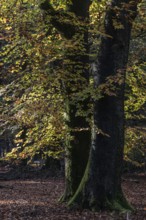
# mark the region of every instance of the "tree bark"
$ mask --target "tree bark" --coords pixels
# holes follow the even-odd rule
[[[85,0],[79,1],[75,0],[71,0],[69,4],[67,4],[66,11],[62,12],[56,11],[48,1],[43,2],[40,7],[50,16],[50,20],[52,24],[64,37],[66,41],[70,42],[70,44],[75,46],[66,49],[63,63],[64,67],[64,79],[61,80],[64,86],[65,93],[65,97],[66,113],[67,117],[66,123],[68,127],[69,139],[68,137],[66,141],[66,145],[65,170],[65,178],[66,182],[64,195],[61,200],[67,200],[73,196],[78,187],[86,168],[91,142],[91,132],[89,122],[87,119],[87,115],[78,114],[81,107],[81,111],[88,112],[89,105],[89,98],[87,97],[81,100],[80,95],[87,86],[88,88],[89,78],[89,57],[88,38],[88,34],[89,12],[90,0]],[[67,19],[67,23],[63,21]],[[64,17],[64,20],[59,17]]]
[[[91,141],[91,134],[88,116],[86,115],[82,116],[77,114],[81,107],[81,111],[87,112],[89,107],[89,97],[80,99],[80,94],[88,87],[89,81],[89,59],[88,36],[89,9],[90,1],[85,1],[80,2],[73,0],[71,5],[69,5],[68,10],[75,14],[77,21],[79,25],[74,34],[72,39],[72,43],[76,45],[75,49],[67,51],[65,60],[70,61],[69,64],[65,65],[67,72],[67,78],[69,79],[69,83],[67,79],[66,89],[69,99],[67,99],[68,119],[67,123],[70,133],[71,140],[68,140],[66,147],[66,161],[65,165],[66,179],[66,186],[64,196],[65,200],[67,200],[73,196],[78,187],[84,173],[87,164],[89,152]]]
[[[107,78],[116,79],[111,86],[116,86],[116,95],[104,94],[102,98],[95,102],[94,109],[94,126],[92,144],[88,164],[83,178],[80,185],[75,194],[69,202],[69,206],[75,204],[83,208],[100,209],[115,209],[113,210],[131,209],[130,205],[127,202],[122,192],[121,185],[121,175],[123,158],[124,138],[124,97],[125,77],[126,67],[128,60],[130,38],[132,23],[136,15],[138,1],[118,0],[113,0],[106,13],[104,25],[106,35],[101,39],[101,43],[97,60],[97,69],[94,76],[95,88],[106,83]],[[120,76],[120,82],[118,79]]]

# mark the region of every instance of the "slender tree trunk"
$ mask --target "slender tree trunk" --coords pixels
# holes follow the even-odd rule
[[[92,145],[90,152],[90,155],[88,163],[84,176],[78,189],[72,199],[70,200],[69,205],[77,204],[83,208],[100,209],[113,209],[117,210],[126,209],[130,209],[130,208],[122,192],[121,185],[121,174],[123,158],[124,136],[124,94],[125,78],[126,66],[128,61],[129,45],[132,22],[136,15],[137,7],[137,2],[114,0],[106,13],[104,26],[106,36],[102,37],[99,52],[97,59],[97,70],[95,74],[95,87],[102,85],[106,82],[107,78],[116,80],[110,86],[116,86],[116,95],[104,94],[103,98],[95,102],[94,111],[94,125]],[[96,128],[98,128],[98,133]]]

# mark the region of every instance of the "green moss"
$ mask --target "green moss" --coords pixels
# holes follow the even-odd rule
[[[84,203],[83,200],[83,193],[85,189],[86,184],[88,180],[89,175],[90,159],[91,158],[89,158],[85,172],[80,184],[76,192],[73,197],[69,200],[68,205],[69,207],[73,206],[76,202],[77,203],[81,204],[81,202]]]
[[[124,196],[122,192],[119,192],[121,193],[117,194],[116,198],[112,200],[111,201],[107,200],[107,209],[112,210],[117,211],[121,213],[124,213],[128,211],[134,211],[134,209],[128,202]]]

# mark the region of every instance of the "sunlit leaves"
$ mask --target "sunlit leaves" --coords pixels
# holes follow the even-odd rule
[[[146,64],[144,63],[138,66],[133,66],[132,69],[131,67],[127,73],[127,84],[129,89],[127,91],[125,105],[126,117],[128,118],[139,117],[139,119],[142,115],[137,114],[137,117],[136,114],[137,112],[144,107],[144,105],[146,102],[146,95],[145,97],[146,89],[146,75],[145,68]]]
[[[5,90],[2,95],[2,117],[7,119],[9,123],[17,124],[19,128],[19,132],[15,138],[15,144],[17,147],[17,156],[32,155],[42,150],[46,154],[52,155],[62,151],[66,130],[64,125],[65,103],[68,97],[73,104],[78,106],[76,116],[87,116],[92,113],[93,106],[90,102],[88,111],[83,109],[82,102],[86,99],[90,98],[91,102],[97,100],[106,94],[111,96],[116,95],[118,85],[122,83],[122,79],[118,75],[114,78],[110,77],[98,89],[94,90],[92,78],[88,87],[83,81],[83,77],[81,77],[82,69],[82,63],[72,60],[66,57],[78,55],[76,56],[89,55],[85,53],[85,49],[83,43],[83,35],[85,24],[75,17],[74,13],[68,13],[69,18],[60,13],[59,16],[60,21],[69,24],[73,23],[78,32],[71,40],[66,40],[64,36],[54,28],[50,21],[51,15],[44,16],[44,14],[39,8],[41,1],[37,0],[23,1],[17,0],[4,0],[0,5],[0,24],[1,32],[0,41],[2,42],[0,66],[2,68],[1,75],[2,81],[2,86]],[[139,16],[135,22],[132,36],[134,40],[132,43],[127,76],[127,89],[125,105],[126,118],[134,118],[137,112],[142,108],[145,103],[145,85],[146,77],[145,73],[144,52],[139,47],[144,48],[144,32],[145,28],[144,11],[143,2],[139,7]],[[90,60],[94,61],[96,58],[101,35],[108,37],[104,34],[103,23],[106,9],[109,5],[109,1],[99,1],[93,0],[90,9],[90,23],[88,24],[89,32],[90,54]],[[60,12],[66,9],[66,0],[56,1],[58,0],[50,0],[51,4]],[[113,20],[115,28],[123,28],[122,24],[118,23],[117,20]],[[72,91],[70,98],[65,92],[65,85]],[[74,68],[75,75],[71,74],[74,62],[76,62],[76,68]],[[84,64],[84,68],[88,70],[89,66]],[[20,136],[24,133],[24,137]],[[138,55],[143,54],[143,56]]]
[[[59,40],[59,36],[52,28],[50,35],[46,36],[46,26],[43,20],[43,16],[38,6],[38,1],[31,0],[33,1],[10,1],[4,1],[1,10],[0,9],[1,17],[0,23],[2,30],[2,38],[5,42],[1,52],[3,69],[2,74],[7,78],[4,84],[5,88],[3,103],[3,107],[2,118],[6,114],[8,114],[7,119],[11,125],[11,118],[13,118],[13,123],[16,123],[20,128],[20,132],[15,136],[14,142],[18,151],[17,156],[34,154],[42,149],[45,152],[49,151],[56,152],[63,148],[60,142],[64,135],[62,116],[62,99],[59,93],[58,77],[54,78],[52,77],[55,72],[50,65],[50,63],[60,57],[60,52],[61,50]],[[16,151],[11,153],[16,155]],[[23,137],[21,137],[21,133],[23,133]],[[49,28],[47,23],[47,29]]]
[[[125,156],[124,156],[126,161],[130,162],[132,164],[137,167],[142,167],[144,166],[146,149],[145,146],[145,132],[146,132],[144,128],[138,127],[132,128],[128,127],[126,130],[126,138],[125,151],[124,149]]]
[[[145,97],[146,89],[146,65],[145,61],[146,53],[146,33],[145,24],[146,20],[144,14],[145,9],[146,5],[144,0],[139,5],[138,9],[139,13],[134,23],[133,27],[131,43],[130,48],[129,61],[129,65],[127,73],[126,90],[125,111],[128,122],[127,124],[131,125],[126,130],[125,158],[127,160],[132,163],[136,166],[143,166],[144,159],[144,155],[146,151],[145,144],[145,120],[146,116],[145,112],[146,106],[146,95]]]

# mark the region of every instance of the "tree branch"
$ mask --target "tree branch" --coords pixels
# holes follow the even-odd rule
[[[50,21],[53,26],[62,34],[65,38],[70,39],[73,37],[76,32],[76,30],[77,26],[73,25],[73,19],[75,18],[68,13],[64,11],[55,10],[48,0],[45,0],[44,2],[40,4],[40,9],[44,10],[46,14],[50,16]]]

